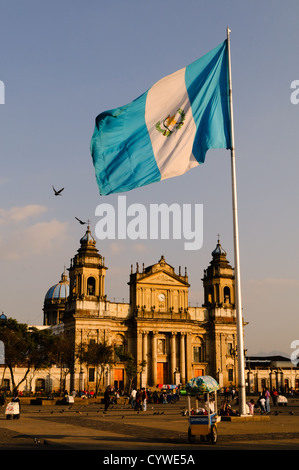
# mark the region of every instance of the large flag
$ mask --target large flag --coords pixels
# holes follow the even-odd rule
[[[155,84],[145,93],[127,105],[99,114],[96,119],[94,132],[91,142],[91,151],[99,190],[102,195],[126,191],[168,178],[181,175],[204,161],[207,150],[214,148],[231,148],[230,134],[229,79],[227,48],[227,39],[219,46],[189,65],[170,75],[163,78]]]

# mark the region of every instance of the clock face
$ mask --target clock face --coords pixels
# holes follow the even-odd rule
[[[164,302],[165,300],[165,295],[162,293],[161,292],[158,296],[159,301]]]

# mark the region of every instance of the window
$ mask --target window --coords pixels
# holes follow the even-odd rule
[[[127,352],[126,351],[125,344],[125,337],[119,334],[115,336],[114,343],[114,360],[118,362],[120,362],[120,359],[117,353],[119,351],[123,353]]]
[[[228,369],[228,381],[232,382],[233,380],[233,374],[234,376],[233,372],[233,369]]]
[[[40,391],[45,390],[45,380],[41,378],[37,378],[39,379],[36,379],[35,391]]]
[[[213,302],[213,291],[212,287],[210,287],[208,293],[208,303],[212,304]]]
[[[226,286],[225,288],[224,286],[224,303],[231,303],[230,294],[230,288]]]
[[[193,361],[196,362],[201,362],[202,358],[202,354],[201,347],[196,346],[194,347],[193,348]]]
[[[88,371],[88,381],[91,382],[95,382],[95,368],[89,368]]]
[[[262,389],[266,388],[267,383],[266,385],[266,379],[262,378],[264,379],[261,379],[261,385]]]
[[[95,279],[93,277],[89,277],[87,281],[87,291],[88,295],[93,296],[95,295]]]
[[[5,391],[9,391],[10,389],[10,380],[8,379],[3,379],[2,384],[1,390]]]

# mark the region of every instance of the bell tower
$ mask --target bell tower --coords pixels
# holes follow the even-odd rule
[[[77,252],[77,253],[71,261],[69,270],[70,286],[70,294],[69,299],[70,301],[78,299],[83,300],[88,300],[99,301],[104,299],[105,295],[105,276],[107,268],[105,266],[105,259],[99,253],[96,247],[96,242],[91,234],[89,224],[86,233],[80,240],[80,247]]]
[[[204,272],[203,282],[204,292],[204,307],[211,308],[223,307],[224,308],[234,308],[235,300],[235,281],[234,272],[226,257],[226,252],[222,247],[219,238],[218,239],[216,247],[212,253],[212,259],[209,266]]]
[[[204,272],[203,282],[204,292],[204,307],[208,310],[208,314],[210,322],[210,327],[206,342],[207,346],[206,360],[208,361],[210,369],[221,387],[225,383],[237,384],[235,360],[231,352],[236,348],[237,334],[235,303],[235,280],[234,271],[227,258],[227,254],[221,245],[219,237],[218,236],[217,244],[212,253],[212,259],[208,267]]]

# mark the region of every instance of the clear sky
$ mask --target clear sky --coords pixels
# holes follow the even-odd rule
[[[0,79],[5,83],[5,104],[0,104],[0,261],[0,312],[24,322],[42,325],[44,296],[49,287],[59,281],[62,272],[76,252],[85,229],[74,218],[90,219],[93,233],[97,219],[95,209],[102,201],[117,205],[118,195],[99,197],[89,149],[95,118],[102,111],[123,105],[133,100],[161,78],[185,66],[215,47],[226,38],[226,27],[230,26],[236,149],[242,293],[244,319],[248,324],[245,329],[245,346],[250,354],[276,351],[291,354],[290,343],[299,337],[298,304],[297,293],[299,288],[298,263],[298,122],[299,106],[291,103],[291,82],[298,79],[299,1],[255,0],[248,2],[237,0],[162,0],[110,0],[58,0],[0,0],[0,40],[1,44]],[[202,277],[216,245],[218,233],[229,260],[234,266],[230,163],[230,151],[213,149],[207,153],[206,163],[182,176],[127,192],[127,204],[173,203],[204,204],[203,245],[199,251],[185,251],[182,240],[113,240],[96,241],[108,267],[106,290],[109,299],[128,300],[128,283],[131,264],[149,265],[157,262],[162,254],[175,269],[187,266],[191,286],[189,300],[192,305],[203,303]],[[65,189],[61,198],[53,195],[52,186]]]

